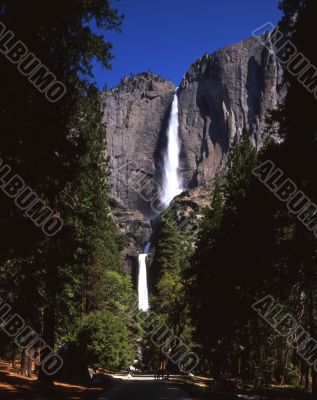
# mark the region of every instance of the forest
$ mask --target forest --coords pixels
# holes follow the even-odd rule
[[[87,367],[107,373],[125,373],[138,360],[136,370],[151,373],[160,368],[191,383],[191,376],[205,377],[211,389],[219,392],[245,390],[255,392],[261,388],[270,391],[287,389],[299,396],[317,393],[317,178],[316,170],[317,150],[317,72],[317,50],[315,41],[317,8],[315,0],[282,0],[280,6],[283,16],[277,27],[283,36],[280,40],[279,59],[285,71],[282,82],[286,98],[277,108],[266,113],[266,140],[259,150],[250,140],[250,133],[246,126],[240,137],[232,137],[225,167],[206,188],[208,201],[199,220],[199,231],[192,234],[179,228],[174,202],[156,222],[150,267],[148,271],[150,312],[138,310],[136,285],[131,275],[124,272],[121,255],[130,240],[119,227],[113,215],[110,181],[111,170],[107,146],[107,132],[103,117],[104,101],[93,77],[93,63],[96,59],[108,70],[113,58],[112,44],[91,27],[93,22],[102,31],[119,31],[124,24],[124,19],[109,0],[30,1],[26,2],[2,0],[0,4],[0,122],[1,126],[0,145],[0,230],[2,239],[0,245],[0,357],[19,375],[33,378],[48,386],[58,379],[79,382],[84,379]],[[298,62],[310,61],[301,84],[295,69],[287,69],[290,51],[284,42],[288,39],[303,56]],[[194,368],[186,370],[184,358],[175,356],[182,346],[194,356]]]

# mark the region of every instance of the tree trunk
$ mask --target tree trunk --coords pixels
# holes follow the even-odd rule
[[[300,373],[299,386],[303,386],[304,378],[304,373],[303,375],[302,370]]]
[[[26,349],[23,349],[22,352],[21,356],[20,369],[19,373],[24,376],[26,376]]]
[[[39,373],[39,367],[38,367],[40,364],[40,347],[37,347],[35,351],[34,349],[34,358],[35,364],[34,368],[34,372],[37,376]]]
[[[21,355],[21,361],[20,374],[27,377],[31,377],[31,372],[32,360],[27,349],[25,348],[24,348]]]
[[[46,344],[50,346],[54,350],[55,338],[55,325],[56,327],[55,318],[55,301],[51,301],[51,303],[45,308],[43,318],[43,333],[42,337]],[[40,365],[39,369],[38,378],[39,381],[49,384],[53,384],[53,377],[46,374],[44,369]],[[40,357],[42,361],[48,356],[47,351],[43,350],[45,351],[41,351]]]
[[[301,359],[299,362],[299,370],[300,376],[299,385],[302,386],[303,386],[304,382],[304,370]]]
[[[33,349],[30,349],[26,351],[27,355],[27,373],[28,375],[26,376],[31,377],[32,375],[33,358]]]
[[[12,351],[12,357],[11,355],[12,363],[12,367],[15,372],[16,370],[16,350],[15,346],[13,346]]]
[[[216,350],[214,354],[213,361],[213,377],[216,383],[218,383],[221,377],[221,364],[220,359],[221,357],[219,353],[219,350]]]
[[[309,319],[310,331],[309,332],[311,337],[315,338],[316,336],[316,329],[315,312],[314,301],[313,288],[311,285],[309,290],[308,305]],[[317,376],[313,365],[311,374],[312,376],[312,394],[317,394],[317,380],[316,382]],[[313,281],[310,282],[313,283]]]
[[[317,395],[317,374],[313,366],[312,371],[312,393],[313,395]],[[315,397],[316,399],[316,396]]]
[[[308,391],[309,387],[309,371],[305,372],[305,391]]]

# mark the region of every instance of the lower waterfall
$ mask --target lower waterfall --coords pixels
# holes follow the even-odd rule
[[[148,296],[147,275],[146,260],[146,258],[148,254],[140,254],[138,258],[139,266],[138,287],[138,300],[139,310],[146,311],[148,311],[149,307]]]

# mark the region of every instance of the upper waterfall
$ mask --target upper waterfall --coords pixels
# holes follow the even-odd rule
[[[178,88],[176,88],[174,94],[169,121],[167,133],[167,146],[166,151],[164,155],[164,163],[163,180],[162,191],[160,199],[164,207],[168,207],[173,198],[182,192],[181,186],[181,182],[178,174],[180,150],[180,142],[178,134],[179,123],[178,118],[178,95],[177,97]]]

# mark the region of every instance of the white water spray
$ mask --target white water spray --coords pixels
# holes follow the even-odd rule
[[[181,182],[178,173],[179,164],[180,148],[180,143],[178,133],[179,122],[178,121],[178,99],[177,94],[178,88],[176,88],[174,94],[168,128],[167,133],[167,148],[164,157],[163,189],[161,197],[161,201],[164,207],[168,207],[173,198],[182,192],[181,186]]]
[[[173,99],[167,134],[167,148],[164,156],[163,189],[160,198],[162,205],[166,208],[168,207],[173,198],[182,192],[181,185],[181,181],[178,174],[180,150],[180,143],[178,133],[178,129],[179,125],[178,120],[178,99],[177,94],[178,88],[176,88]],[[146,258],[150,250],[150,243],[146,243],[144,251],[144,254],[140,254],[138,258],[139,265],[138,288],[138,301],[139,309],[146,312],[149,308],[147,278]]]
[[[147,276],[146,258],[148,254],[148,253],[144,254],[139,254],[138,260],[139,264],[138,288],[138,302],[139,310],[146,311],[144,312],[148,311],[149,307],[148,297]],[[146,247],[144,251],[147,251],[147,247]]]

